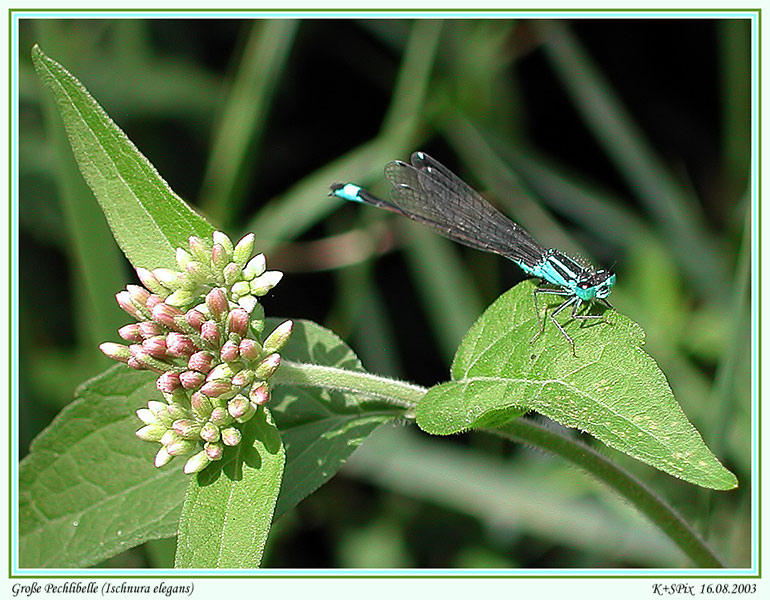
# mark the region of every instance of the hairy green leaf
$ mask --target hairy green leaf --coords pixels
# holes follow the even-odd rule
[[[180,525],[175,568],[254,568],[259,566],[272,521],[276,499],[280,489],[285,459],[285,454],[280,435],[273,422],[268,409],[259,412],[242,428],[243,438],[239,445],[229,450],[221,462],[212,464],[191,481],[185,500]]]
[[[178,462],[164,469],[155,469],[152,456],[158,447],[135,438],[134,432],[142,425],[134,412],[152,398],[162,399],[154,384],[155,377],[149,373],[130,370],[120,364],[88,382],[78,390],[77,396],[32,443],[29,455],[21,462],[19,470],[19,563],[22,568],[61,568],[89,566],[148,540],[173,535],[177,532],[180,502],[190,479],[183,475]]]
[[[614,311],[605,312],[605,322],[562,319],[565,329],[575,342],[577,357],[573,356],[568,343],[552,323],[546,321],[544,333],[534,342],[530,341],[538,330],[538,318],[533,301],[534,282],[527,280],[502,296],[482,315],[466,336],[456,354],[452,369],[453,381],[432,387],[417,407],[417,422],[425,431],[435,434],[450,434],[473,428],[493,427],[532,409],[566,426],[586,431],[609,446],[684,480],[713,489],[732,489],[738,484],[735,476],[722,466],[706,446],[675,400],[665,377],[653,359],[641,349],[645,335],[638,325]]]
[[[53,94],[62,117],[78,166],[95,195],[123,252],[134,266],[153,269],[159,267],[176,268],[174,249],[185,246],[190,235],[209,237],[214,229],[172,191],[155,169],[91,96],[82,84],[57,62],[50,59],[36,45],[32,51],[33,63],[41,79]]]
[[[117,365],[82,386],[75,399],[32,444],[29,455],[20,464],[20,563],[22,567],[82,567],[91,565],[147,540],[176,535],[182,506],[190,477],[183,474],[178,460],[159,470],[153,466],[153,455],[159,446],[138,440],[133,432],[143,425],[134,413],[150,399],[163,400],[154,385],[155,375]],[[275,510],[276,519],[334,476],[347,458],[377,426],[396,417],[395,409],[382,406],[375,400],[351,394],[283,384],[273,390],[271,407],[287,452],[284,479]],[[297,320],[292,338],[282,351],[284,359],[364,371],[354,353],[335,334],[311,322]],[[267,332],[283,320],[268,319]]]

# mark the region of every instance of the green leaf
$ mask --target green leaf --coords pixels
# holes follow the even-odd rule
[[[32,443],[29,455],[21,462],[19,470],[19,560],[21,568],[64,568],[89,566],[148,540],[174,535],[177,531],[180,502],[189,481],[176,462],[166,469],[155,469],[152,457],[157,447],[135,437],[134,431],[142,425],[134,412],[152,398],[162,399],[154,384],[155,377],[151,373],[134,371],[120,365],[89,381],[77,391],[77,396]]]
[[[255,568],[259,565],[270,528],[284,468],[285,454],[280,435],[272,420],[269,410],[259,411],[242,429],[243,439],[239,445],[229,450],[221,462],[212,464],[191,481],[184,504],[180,523],[175,568]]]
[[[30,453],[20,464],[20,564],[24,567],[87,567],[150,539],[169,537],[177,533],[182,504],[191,477],[183,475],[178,460],[159,470],[152,465],[157,446],[135,438],[134,431],[143,425],[134,412],[152,398],[162,400],[154,384],[155,375],[117,365],[82,386],[75,399],[31,445]],[[287,451],[284,479],[275,510],[275,519],[329,480],[364,439],[379,425],[395,418],[399,412],[373,399],[352,394],[291,385],[275,387],[270,405]],[[312,322],[296,321],[293,335],[281,352],[284,359],[364,371],[354,353],[333,333]],[[283,320],[268,319],[267,332]]]
[[[178,247],[185,247],[189,236],[209,237],[213,231],[212,227],[171,190],[155,169],[91,96],[82,84],[59,64],[45,55],[37,46],[33,46],[32,60],[40,77],[53,94],[62,117],[78,166],[97,199],[122,250],[134,266],[153,269],[158,267],[177,268],[174,251]]]
[[[379,400],[351,393],[294,385],[277,385],[274,389],[270,406],[282,437],[287,455],[286,472],[275,512],[277,518],[333,477],[350,455],[375,428],[398,417],[402,412]],[[360,372],[365,372],[359,360],[350,348],[332,332],[310,321],[295,321],[294,333],[280,354],[287,360],[335,367]],[[267,331],[281,321],[269,319]]]
[[[735,476],[721,465],[705,445],[676,402],[664,375],[651,357],[641,350],[645,335],[638,325],[614,311],[605,312],[606,322],[580,322],[566,318],[561,321],[575,343],[577,357],[573,356],[568,343],[552,324],[546,321],[544,333],[535,342],[529,343],[538,330],[538,320],[532,297],[535,284],[528,280],[500,297],[475,323],[458,349],[452,369],[453,381],[431,388],[417,407],[417,424],[429,433],[445,435],[469,429],[499,425],[527,411],[534,410],[566,426],[586,431],[609,446],[684,480],[706,487],[726,490],[738,486]]]

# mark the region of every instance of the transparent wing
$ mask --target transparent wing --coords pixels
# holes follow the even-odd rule
[[[412,165],[398,160],[385,166],[385,175],[392,185],[391,201],[404,215],[430,227],[448,238],[474,248],[495,253],[533,265],[539,261],[546,250],[523,229],[494,208],[479,194],[453,173],[425,153],[417,152],[412,155]]]

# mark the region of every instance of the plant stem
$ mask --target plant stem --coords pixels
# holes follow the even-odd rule
[[[723,562],[697,533],[674,509],[631,474],[595,450],[580,442],[525,419],[519,418],[497,429],[485,430],[491,433],[549,451],[575,464],[604,483],[629,502],[654,523],[700,568],[725,568]]]
[[[512,440],[524,443],[560,456],[585,470],[629,502],[654,523],[700,568],[724,568],[724,564],[709,547],[676,511],[635,477],[603,455],[582,443],[525,419],[520,418],[496,429],[488,429],[484,431]],[[428,389],[416,385],[367,373],[313,364],[284,361],[271,380],[276,384],[308,386],[368,395],[385,401],[396,407],[405,409],[404,418],[413,418],[414,407]]]
[[[295,385],[315,387],[355,393],[376,397],[397,407],[408,410],[406,417],[413,417],[412,412],[420,398],[426,393],[427,389],[416,385],[376,375],[363,371],[357,371],[321,365],[295,362],[284,360],[276,373],[271,377],[271,382],[280,385]]]

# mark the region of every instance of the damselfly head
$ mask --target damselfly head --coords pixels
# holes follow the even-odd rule
[[[597,299],[604,299],[609,296],[616,281],[616,274],[610,270],[602,269],[592,273],[587,277],[578,283],[575,290],[576,295],[582,300],[587,301]]]

